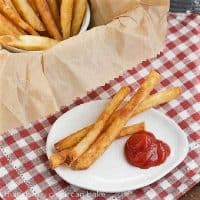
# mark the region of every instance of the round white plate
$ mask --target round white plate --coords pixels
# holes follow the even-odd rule
[[[87,8],[84,19],[83,18],[83,22],[81,26],[80,33],[86,31],[88,28],[90,23],[91,15],[90,7],[88,3],[87,4]],[[13,47],[12,46],[2,45],[4,48],[5,49],[13,53],[19,53],[28,52],[32,52],[30,51],[29,51]],[[41,52],[39,51],[33,51],[36,52]]]
[[[89,169],[80,171],[74,171],[64,166],[59,167],[55,170],[60,177],[69,183],[87,189],[102,192],[120,192],[137,189],[153,183],[163,177],[179,164],[186,157],[188,150],[188,142],[185,133],[169,118],[160,112],[152,109],[135,117],[129,121],[128,125],[140,122],[145,121],[147,130],[154,133],[157,138],[162,140],[170,146],[171,150],[171,154],[165,162],[159,166],[146,169],[141,169],[130,165],[126,160],[124,154],[124,145],[128,137],[116,140],[107,150]],[[48,158],[54,151],[54,143],[65,137],[73,132],[90,124],[93,123],[105,106],[108,101],[106,100],[100,100],[83,104],[74,108],[63,115],[55,122],[48,136],[46,146],[46,150]]]

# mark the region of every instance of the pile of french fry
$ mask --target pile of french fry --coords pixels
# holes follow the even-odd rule
[[[145,126],[144,122],[139,123],[131,126],[126,126],[127,122],[134,116],[147,110],[151,108],[167,102],[177,97],[181,93],[181,89],[178,87],[171,88],[161,92],[156,93],[152,95],[150,94],[154,88],[160,81],[160,75],[155,71],[151,71],[149,75],[129,101],[125,103],[123,107],[119,109],[120,104],[122,103],[130,92],[130,87],[122,87],[116,94],[111,101],[107,104],[105,108],[98,118],[95,123],[76,132],[59,141],[54,145],[57,152],[51,155],[49,162],[52,169],[64,164],[72,169],[77,170],[81,170],[89,168],[105,151],[111,144],[114,140],[120,137],[131,135],[137,132],[144,130]]]
[[[49,48],[53,46],[62,40],[66,39],[79,33],[86,12],[87,6],[87,0],[0,0],[0,44],[9,46],[25,50],[44,50]]]

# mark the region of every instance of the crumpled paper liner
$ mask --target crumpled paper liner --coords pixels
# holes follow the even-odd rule
[[[0,57],[0,131],[1,133],[11,128],[26,124],[30,122],[58,111],[61,106],[71,103],[76,97],[85,95],[87,91],[93,89],[118,76],[130,67],[135,66],[147,59],[154,57],[163,49],[167,27],[167,20],[166,18],[169,7],[169,1],[147,0],[136,1],[130,0],[90,0],[92,13],[92,22],[96,27],[60,43],[48,51],[40,52],[32,52],[16,54],[1,50]]]

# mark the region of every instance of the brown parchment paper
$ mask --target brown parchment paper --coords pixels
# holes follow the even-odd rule
[[[60,43],[51,49],[43,52],[11,53],[4,50],[0,50],[0,133],[17,126],[24,125],[34,120],[41,118],[58,111],[61,106],[71,103],[73,99],[85,95],[87,91],[93,89],[118,76],[131,67],[135,66],[145,60],[155,56],[163,49],[167,27],[167,20],[166,18],[169,7],[169,0],[160,1],[156,0],[90,0],[92,15],[92,24],[97,26],[87,31]]]

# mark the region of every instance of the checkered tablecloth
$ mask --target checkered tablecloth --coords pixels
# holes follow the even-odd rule
[[[200,181],[200,16],[194,15],[176,15],[170,14],[168,18],[169,24],[169,29],[166,43],[166,47],[162,53],[155,58],[144,62],[138,66],[133,66],[124,74],[101,87],[89,92],[85,97],[76,99],[73,104],[67,107],[63,107],[59,113],[21,128],[11,130],[0,136],[0,197],[7,200],[14,199],[29,199],[33,200],[38,199],[69,199],[73,200],[84,199],[94,199],[98,200],[111,199],[122,199],[126,200],[139,199],[167,199],[165,200],[177,199],[181,196],[193,186]],[[71,185],[63,181],[54,171],[50,170],[45,152],[45,144],[48,133],[52,125],[60,115],[77,105],[96,99],[105,99],[109,98],[119,89],[121,85],[130,85],[133,91],[153,67],[162,75],[162,80],[156,90],[161,90],[167,87],[178,86],[182,87],[183,93],[179,98],[157,108],[162,112],[171,117],[184,131],[188,136],[190,146],[188,155],[182,163],[162,179],[146,187],[133,191],[122,193],[109,194],[87,191]]]

